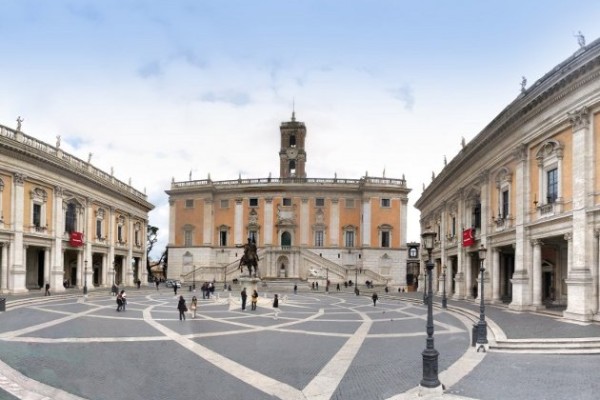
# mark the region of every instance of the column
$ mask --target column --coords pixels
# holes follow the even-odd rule
[[[243,229],[243,198],[235,198],[234,217],[234,225],[233,229],[234,237],[234,245],[240,245],[244,244],[248,240],[244,240]]]
[[[133,266],[134,260],[133,255],[134,231],[134,225],[133,216],[129,214],[128,221],[129,221],[128,228],[128,238],[129,236],[128,242],[127,265],[126,264],[127,273],[125,279],[128,286],[134,286],[134,273]]]
[[[44,275],[43,282],[44,280],[44,285],[51,282],[51,278],[50,274],[51,268],[50,264],[51,260],[50,253],[50,248],[45,246],[44,251]]]
[[[309,216],[309,198],[301,198],[300,217],[300,246],[307,246],[309,242],[309,233],[310,229]]]
[[[168,246],[175,246],[176,223],[176,203],[173,199],[169,199],[169,233]],[[111,215],[109,220],[112,222],[113,214],[111,208]],[[108,232],[112,232],[112,224],[111,226]],[[111,240],[113,236],[109,234]]]
[[[361,227],[362,247],[371,247],[371,202],[370,198],[362,198],[362,216]]]
[[[205,245],[212,246],[213,244],[214,231],[213,230],[213,211],[214,201],[211,199],[204,199],[203,227],[203,244]]]
[[[466,252],[465,255],[465,278],[466,298],[473,298],[473,294],[472,292],[474,283],[472,281],[473,272],[472,274],[473,262],[473,258],[470,253]]]
[[[406,247],[407,239],[407,208],[408,198],[401,198],[401,204],[400,219],[399,223],[400,231],[399,245],[402,247]]]
[[[533,247],[533,260],[532,264],[533,272],[532,276],[533,284],[533,290],[532,303],[533,307],[537,309],[541,308],[542,302],[542,262],[541,251],[542,241],[537,239],[533,239],[531,243]]]
[[[588,180],[593,179],[593,143],[590,138],[589,129],[590,118],[587,108],[584,107],[569,114],[573,132],[572,141],[572,188],[573,196],[572,227],[572,245],[569,249],[569,256],[571,264],[566,282],[568,289],[568,306],[563,315],[576,320],[587,321],[592,318],[593,308],[593,294],[591,269],[592,261],[592,250],[591,246],[593,234],[592,229],[588,226],[587,203],[593,192],[588,192]],[[559,175],[559,182],[563,179]]]
[[[8,292],[9,287],[8,286],[8,263],[10,243],[6,242],[4,243],[0,243],[1,258],[0,273],[0,293],[4,293]]]
[[[269,197],[270,198],[265,198],[265,209],[263,218],[264,226],[264,242],[265,246],[271,246],[273,243],[273,227],[274,223],[273,214],[273,199]]]
[[[512,286],[512,301],[508,308],[516,310],[524,310],[528,308],[530,295],[529,286],[529,277],[525,260],[527,243],[525,226],[529,209],[529,203],[528,190],[529,190],[527,165],[528,155],[528,150],[527,145],[521,144],[516,147],[514,151],[514,156],[518,162],[515,169],[515,257],[514,255],[515,269],[511,280]]]
[[[11,246],[11,252],[12,270],[8,273],[9,285],[13,293],[22,293],[27,292],[25,278],[26,280],[26,267],[23,236],[24,212],[24,204],[25,200],[24,193],[24,187],[25,175],[19,173],[15,173],[13,179],[12,208],[12,214],[14,222],[14,233],[13,246]]]
[[[595,300],[595,306],[596,306],[594,318],[595,321],[600,321],[600,265],[600,230],[596,229],[594,232],[594,251],[595,257],[593,266],[594,270],[595,288],[594,296]]]
[[[491,298],[493,303],[501,303],[500,290],[500,258],[501,252],[495,246],[492,250],[491,270],[492,278],[492,296]]]
[[[66,291],[63,285],[64,273],[63,239],[64,231],[64,215],[63,192],[63,188],[59,186],[54,187],[53,210],[53,224],[52,228],[54,233],[54,241],[51,252],[51,261],[50,286],[54,293]]]
[[[465,286],[465,273],[464,275],[465,265],[464,249],[462,246],[462,229],[458,229],[458,239],[456,244],[457,254],[457,272],[455,278],[455,291],[453,295],[453,299],[465,299],[467,292]],[[464,227],[464,197],[461,189],[459,191],[459,199],[457,205],[457,223],[460,227]]]
[[[339,247],[340,229],[339,202],[339,198],[331,198],[330,222],[329,237],[331,247]]]

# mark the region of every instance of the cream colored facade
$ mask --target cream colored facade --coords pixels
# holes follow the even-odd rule
[[[113,282],[133,285],[135,279],[146,280],[146,234],[148,222],[148,213],[154,206],[147,201],[147,196],[92,165],[63,151],[58,141],[55,147],[35,139],[19,131],[0,125],[0,293],[21,293],[42,288],[48,282],[53,293],[64,291],[64,282],[70,286],[94,288],[111,286]],[[81,244],[73,241],[80,232],[84,238]]]
[[[241,274],[238,267],[242,251],[241,247],[250,236],[255,239],[259,250],[259,274],[262,279],[296,280],[329,279],[332,283],[355,280],[406,286],[406,215],[409,190],[404,179],[365,176],[359,179],[341,179],[307,178],[305,168],[307,157],[305,146],[306,126],[293,119],[280,125],[280,178],[242,179],[227,181],[198,180],[172,183],[168,191],[170,206],[168,277],[188,281],[214,280],[223,282],[236,278]]]
[[[545,308],[562,309],[565,317],[582,321],[599,320],[600,286],[599,278],[600,262],[600,41],[596,40],[578,51],[525,90],[509,105],[450,162],[423,192],[415,206],[421,211],[421,229],[431,228],[439,235],[433,254],[435,263],[434,276],[439,284],[433,289],[440,291],[442,287],[440,277],[443,266],[448,266],[446,289],[456,299],[477,298],[481,292],[480,266],[477,251],[482,245],[487,249],[483,287],[486,301],[508,303],[513,310],[529,310]],[[462,232],[468,228],[475,228],[475,244],[466,248],[462,243]],[[419,289],[423,288],[421,273]]]

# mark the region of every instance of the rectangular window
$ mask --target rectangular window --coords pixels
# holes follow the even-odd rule
[[[502,215],[501,213],[502,218],[507,218],[509,214],[509,191],[505,189],[502,193]]]
[[[381,234],[381,247],[385,248],[389,248],[390,246],[390,232],[388,231],[382,231]]]
[[[193,208],[194,206],[194,200],[192,199],[186,199],[185,202],[185,207],[188,208]]]
[[[381,201],[381,207],[384,208],[389,208],[391,204],[391,202],[389,198],[382,198]]]
[[[123,226],[121,225],[120,224],[117,228],[117,237],[119,243],[123,242]]]
[[[137,229],[134,233],[134,242],[136,246],[140,246],[141,245],[139,239],[139,233],[140,233]]]
[[[346,247],[354,247],[354,231],[346,231],[345,238],[345,243]]]
[[[472,227],[476,228],[480,228],[481,226],[481,204],[477,203],[473,209],[472,212],[473,212],[472,216],[473,220],[472,221]]]
[[[41,225],[41,213],[42,209],[40,204],[34,204],[33,207],[33,224],[34,226],[39,228]]]
[[[453,216],[452,219],[452,228],[451,232],[453,238],[454,237],[456,236],[456,217]]]
[[[249,206],[252,207],[258,207],[258,198],[250,198],[249,201]]]
[[[347,199],[346,198],[345,203],[346,208],[353,208],[355,207],[355,203],[354,199]]]
[[[248,236],[251,240],[252,241],[258,244],[258,236],[257,231],[252,230],[250,231]]]
[[[325,205],[325,199],[323,198],[316,198],[315,201],[315,206],[320,207],[324,207]]]
[[[184,231],[184,244],[187,248],[188,247],[192,246],[192,231],[188,230]]]
[[[225,199],[226,200],[221,200],[220,203],[220,208],[229,208],[229,200]]]
[[[221,231],[220,230],[219,239],[219,243],[221,247],[227,246],[227,231],[223,231],[225,230]]]
[[[292,199],[290,198],[283,198],[283,206],[292,206]]]
[[[554,203],[558,197],[558,170],[559,169],[555,168],[547,171],[547,203]]]
[[[318,247],[323,247],[324,245],[324,231],[320,230],[316,231],[315,232],[315,246]]]
[[[98,219],[97,221],[96,219],[96,237],[98,238],[102,238],[102,220]]]

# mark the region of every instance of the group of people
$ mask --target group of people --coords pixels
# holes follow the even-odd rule
[[[253,290],[251,297],[251,311],[256,310],[259,296],[257,290]],[[240,293],[241,301],[241,310],[245,312],[247,300],[247,294],[245,286]],[[273,302],[272,304],[273,308],[278,309],[279,298],[278,294],[274,294]]]
[[[117,295],[116,301],[117,303],[117,307],[116,311],[118,312],[122,311],[126,311],[127,298],[126,295],[125,290],[121,290]]]

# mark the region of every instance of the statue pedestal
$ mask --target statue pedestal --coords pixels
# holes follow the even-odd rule
[[[249,298],[255,289],[258,291],[258,283],[261,282],[261,278],[246,276],[242,276],[238,279],[242,288],[246,288],[246,291]]]

